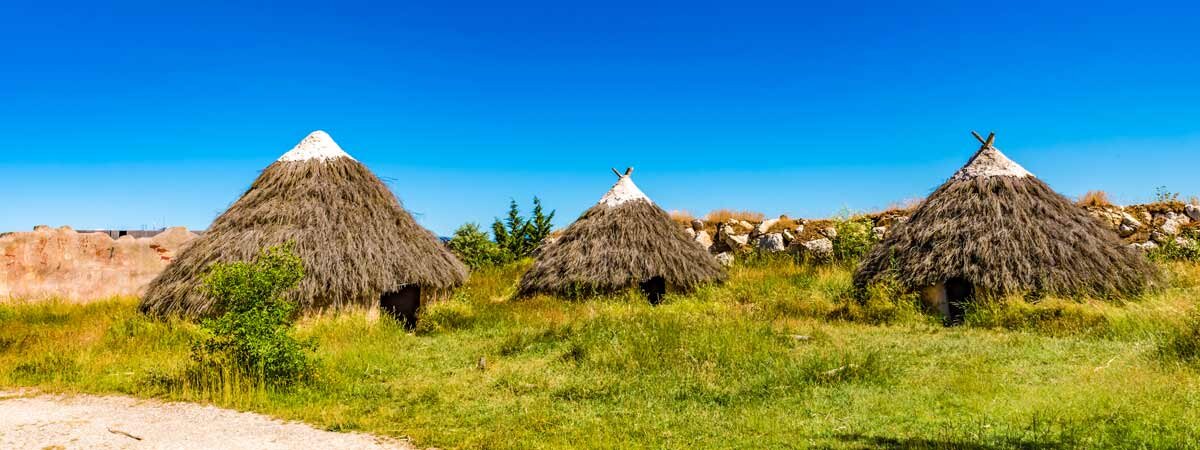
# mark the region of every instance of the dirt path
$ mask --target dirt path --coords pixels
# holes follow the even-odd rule
[[[407,443],[358,433],[341,433],[322,431],[301,423],[283,421],[265,416],[188,403],[171,403],[122,397],[79,395],[75,396],[41,395],[31,396],[18,392],[0,391],[0,449],[282,449],[305,448],[334,449],[412,449]]]

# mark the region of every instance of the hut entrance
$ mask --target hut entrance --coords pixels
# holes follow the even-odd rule
[[[960,277],[956,277],[947,280],[944,285],[945,287],[945,299],[947,306],[947,313],[946,320],[948,324],[954,325],[961,324],[964,318],[966,305],[973,297],[973,285],[968,281]]]
[[[666,292],[666,285],[664,277],[654,277],[640,283],[640,289],[645,294],[652,305],[658,305],[661,301]]]
[[[380,305],[381,310],[402,323],[406,330],[410,330],[415,327],[418,317],[418,311],[420,307],[420,300],[421,294],[419,285],[408,285],[401,288],[399,291],[386,293],[381,296]]]

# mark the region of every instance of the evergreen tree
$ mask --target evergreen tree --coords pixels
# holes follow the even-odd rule
[[[552,230],[552,221],[556,212],[552,209],[548,215],[544,214],[542,204],[539,198],[535,196],[533,199],[533,217],[527,224],[529,228],[526,241],[530,251],[534,250],[548,237]]]

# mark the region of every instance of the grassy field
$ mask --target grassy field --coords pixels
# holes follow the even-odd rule
[[[115,393],[202,402],[300,420],[331,430],[356,430],[411,438],[416,445],[458,448],[661,447],[753,448],[806,447],[853,448],[1183,448],[1200,446],[1200,364],[1196,363],[1196,324],[1187,320],[1200,298],[1200,264],[1169,263],[1169,286],[1159,292],[1121,303],[1052,298],[1035,305],[1013,300],[971,310],[964,326],[948,328],[918,309],[913,298],[878,289],[866,303],[851,301],[849,268],[799,265],[788,260],[761,259],[735,266],[730,281],[651,307],[633,293],[575,303],[548,297],[510,300],[521,264],[474,274],[469,285],[427,311],[416,333],[406,333],[392,321],[352,312],[303,319],[298,333],[317,342],[320,367],[314,380],[290,389],[269,388],[231,378],[188,376],[190,344],[198,329],[190,323],[148,320],[136,312],[136,299],[119,299],[86,305],[49,303],[0,305],[0,386],[30,386],[53,392]]]

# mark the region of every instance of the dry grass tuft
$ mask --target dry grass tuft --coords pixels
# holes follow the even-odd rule
[[[686,210],[671,210],[668,214],[672,221],[684,226],[690,226],[692,221],[694,220],[694,216],[690,212]]]
[[[1085,207],[1097,207],[1097,208],[1114,206],[1107,193],[1101,190],[1093,190],[1087,192],[1078,199],[1076,203],[1080,206]]]
[[[709,212],[705,217],[705,221],[711,223],[719,223],[731,220],[742,220],[753,223],[761,222],[766,218],[763,213],[745,210],[717,209]]]

